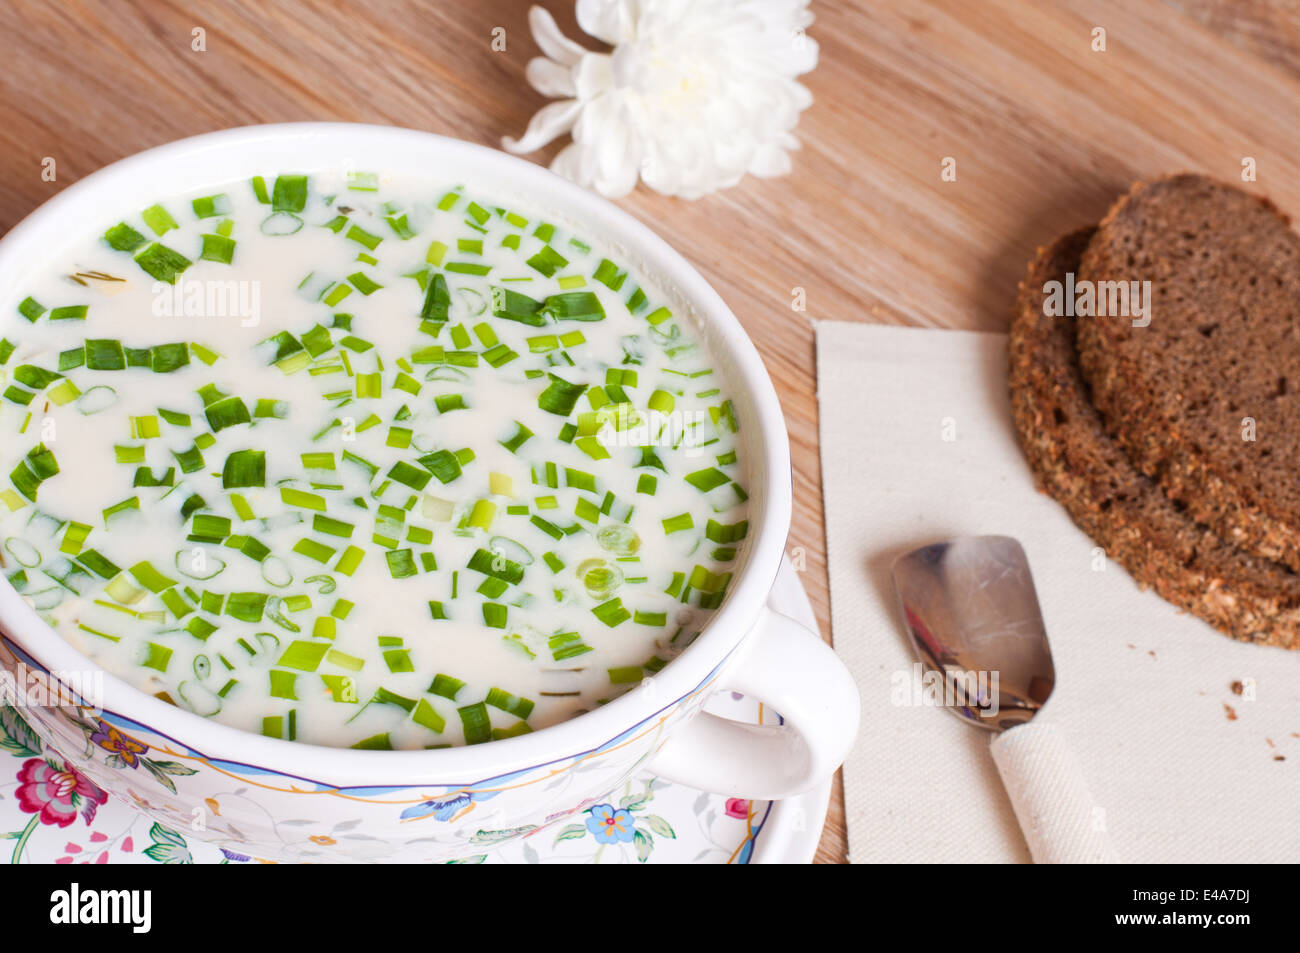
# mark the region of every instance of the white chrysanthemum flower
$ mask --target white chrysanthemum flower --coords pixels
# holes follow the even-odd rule
[[[794,78],[816,67],[818,45],[803,32],[813,19],[805,0],[577,0],[577,22],[585,32],[613,46],[611,53],[592,53],[563,35],[548,11],[534,5],[529,14],[531,30],[543,54],[527,65],[529,83],[545,96],[565,98],[544,107],[534,116],[521,140],[503,139],[505,149],[520,154],[534,151],[569,131],[573,139],[552,162],[552,170],[608,197],[626,196],[641,178],[652,190],[690,199],[736,184],[746,173],[775,177],[791,170],[789,151],[799,146],[792,132],[812,95]]]

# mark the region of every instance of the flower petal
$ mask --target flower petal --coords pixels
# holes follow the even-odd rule
[[[545,57],[535,57],[528,62],[525,73],[526,79],[535,90],[545,96],[554,98],[575,96],[576,88],[571,69],[565,67]]]
[[[611,45],[615,45],[631,40],[635,34],[635,24],[633,15],[626,0],[577,0],[576,9],[577,22],[584,32]]]
[[[792,39],[791,48],[788,56],[783,59],[781,64],[789,75],[800,75],[811,71],[816,67],[819,57],[819,46],[817,41],[800,31]]]
[[[518,140],[511,137],[504,137],[502,141],[503,149],[518,154],[530,153],[546,145],[559,136],[569,131],[579,117],[583,104],[577,100],[562,100],[547,105],[538,111],[532,118],[524,135]]]
[[[591,186],[604,197],[615,198],[625,196],[635,187],[638,178],[641,156],[627,120],[627,110],[619,99],[611,94],[595,99],[583,112],[573,130],[574,141],[584,147],[591,160]]]
[[[641,166],[641,178],[653,190],[666,195],[676,194],[681,179],[680,168],[672,159],[664,156],[662,149],[654,148],[647,155]]]
[[[570,143],[556,155],[550,166],[550,170],[556,174],[579,184],[587,184],[581,179],[582,156],[582,148],[574,143]]]
[[[550,13],[542,7],[534,5],[529,9],[529,24],[534,38],[543,54],[563,66],[571,66],[579,60],[586,51],[583,47],[564,36]]]
[[[613,88],[615,81],[611,58],[608,54],[588,53],[583,56],[571,73],[575,87],[575,96],[584,101],[589,101]]]
[[[789,154],[778,145],[769,143],[762,146],[754,153],[747,170],[751,174],[761,177],[773,177],[787,174],[791,171],[792,165]]]

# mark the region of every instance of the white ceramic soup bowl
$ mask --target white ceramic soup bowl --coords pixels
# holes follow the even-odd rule
[[[788,440],[778,399],[756,350],[722,300],[683,258],[631,216],[542,168],[483,147],[416,131],[367,125],[304,123],[240,128],[178,141],[117,162],[64,190],[8,233],[0,243],[0,335],[20,336],[23,327],[15,310],[25,277],[49,266],[57,250],[157,201],[212,184],[280,173],[359,168],[427,177],[436,185],[464,182],[581,228],[583,234],[617,252],[672,300],[713,354],[736,408],[751,493],[750,537],[728,597],[690,648],[638,688],[596,710],[534,733],[480,745],[429,751],[381,751],[326,748],[249,734],[172,706],[102,671],[55,633],[7,582],[0,583],[0,662],[21,689],[13,700],[41,739],[96,784],[168,825],[242,855],[269,859],[430,861],[466,858],[585,810],[640,769],[712,792],[755,798],[789,797],[826,779],[848,754],[858,722],[858,693],[845,668],[818,636],[764,605],[783,556],[792,505]],[[721,690],[744,692],[783,714],[781,727],[742,725],[700,711],[709,694]],[[31,685],[42,678],[63,683],[73,703],[42,706]],[[99,680],[98,705],[84,692],[88,675]]]

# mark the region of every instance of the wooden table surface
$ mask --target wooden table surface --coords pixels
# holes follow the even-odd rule
[[[763,353],[782,399],[792,438],[796,501],[790,545],[806,555],[805,581],[825,634],[829,631],[811,317],[990,330],[1003,329],[1016,283],[1036,245],[1100,216],[1117,193],[1139,176],[1187,168],[1239,180],[1243,157],[1255,158],[1259,188],[1291,211],[1300,208],[1300,16],[1293,2],[1215,0],[1024,2],[1005,0],[813,2],[821,64],[805,81],[816,99],[797,130],[804,144],[791,177],[746,181],[734,189],[690,203],[641,190],[619,203],[683,252],[728,301]],[[526,1],[333,2],[125,0],[7,1],[0,9],[0,230],[6,230],[64,186],[118,158],[177,138],[237,125],[294,120],[361,121],[403,125],[496,146],[503,135],[519,135],[543,99],[526,87],[523,66],[537,51],[526,27]],[[817,859],[842,862],[847,850],[838,785]],[[570,0],[544,0],[570,35],[578,38]],[[806,289],[807,314],[790,307],[794,288]],[[944,157],[956,159],[956,181],[940,180]],[[1106,51],[1092,50],[1093,28],[1106,29]],[[206,51],[190,48],[195,27],[206,30]],[[491,49],[495,27],[506,30],[506,51]],[[41,177],[46,156],[56,160],[56,181]]]

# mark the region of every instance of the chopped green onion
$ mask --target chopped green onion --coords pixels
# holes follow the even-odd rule
[[[564,632],[548,637],[548,647],[551,652],[554,661],[562,661],[583,655],[594,650],[591,646],[585,644],[578,632]]]
[[[201,219],[226,215],[230,213],[229,202],[224,193],[211,196],[196,198],[191,203],[195,216]]]
[[[231,453],[226,459],[222,474],[222,484],[224,488],[259,487],[265,485],[265,452],[257,450],[244,450]]]
[[[97,370],[123,370],[126,366],[126,360],[125,353],[120,341],[109,339],[86,339],[85,344],[85,365],[88,369]]]
[[[179,227],[174,218],[158,203],[142,211],[141,217],[145,223],[156,235],[160,236],[168,231]]]
[[[320,542],[307,538],[303,538],[292,547],[293,551],[312,559],[323,564],[328,562],[337,550]]]
[[[458,714],[461,720],[466,743],[472,745],[486,742],[491,740],[491,726],[485,702],[479,702],[471,705],[458,708]]]
[[[131,252],[146,242],[146,238],[124,222],[112,227],[105,233],[104,238],[110,247],[118,251]]]
[[[404,578],[416,575],[417,571],[414,561],[412,550],[408,549],[390,550],[385,554],[390,574],[394,579]]]
[[[604,624],[610,627],[615,627],[633,616],[623,606],[620,598],[616,597],[596,607],[592,611]]]
[[[526,721],[534,709],[534,702],[530,699],[510,694],[499,688],[494,687],[488,690],[485,703],[515,716]]]
[[[30,322],[35,322],[47,309],[29,295],[19,304],[18,309],[20,315]]]
[[[521,293],[495,285],[491,290],[492,294],[492,313],[498,317],[532,326],[544,326],[548,320],[542,312],[543,304]]]
[[[411,716],[413,721],[437,733],[442,733],[445,728],[445,720],[433,707],[427,700],[422,698],[418,702]]]
[[[158,243],[153,243],[136,255],[134,260],[147,273],[156,280],[170,284],[174,284],[177,276],[186,270],[192,263],[188,258],[176,251]]]
[[[377,290],[381,289],[383,286],[375,282],[362,272],[356,272],[346,277],[349,283],[365,296],[368,296]]]
[[[228,237],[215,234],[202,234],[202,246],[199,257],[202,260],[207,260],[227,264],[232,264],[236,242]]]
[[[326,643],[311,642],[298,640],[291,643],[282,655],[276,664],[309,672],[315,672],[331,647]]]
[[[354,680],[350,676],[342,675],[322,674],[320,678],[327,692],[335,703],[357,704],[359,700]]]
[[[147,642],[145,647],[147,655],[141,665],[161,672],[166,672],[173,653],[173,649],[151,642]]]
[[[274,212],[281,212],[298,213],[303,211],[306,205],[308,182],[307,175],[281,175],[276,178],[271,198],[271,204]]]
[[[589,322],[603,320],[606,315],[598,297],[593,292],[570,292],[549,296],[542,306],[542,313],[552,316],[557,321],[568,320]]]
[[[545,245],[541,250],[527,260],[527,264],[546,277],[552,277],[558,269],[567,265],[569,261],[548,245]]]
[[[550,383],[539,397],[538,404],[541,409],[554,414],[567,417],[572,411],[578,399],[587,389],[587,384],[570,383],[553,374],[548,374]]]
[[[372,252],[382,241],[382,237],[373,234],[355,225],[349,227],[345,237],[356,242]]]
[[[685,480],[693,486],[702,491],[708,492],[731,481],[724,473],[714,468],[707,468],[686,475]]]
[[[419,458],[418,462],[428,470],[443,484],[447,484],[458,478],[462,472],[461,463],[455,454],[446,450],[441,450],[426,455]]]
[[[330,663],[354,671],[361,671],[365,664],[363,659],[342,652],[336,649],[329,649],[325,656],[325,660]]]

